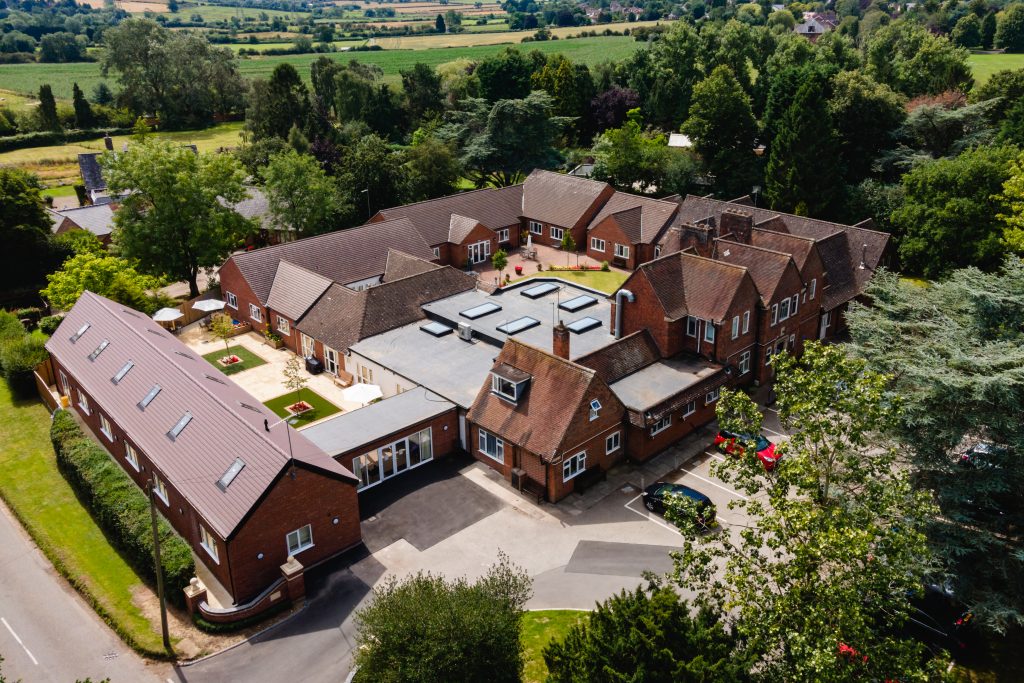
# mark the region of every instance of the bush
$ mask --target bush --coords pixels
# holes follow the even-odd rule
[[[50,431],[58,467],[101,528],[139,574],[151,582],[156,581],[153,566],[153,541],[148,497],[95,441],[86,436],[69,411],[59,410],[54,415]],[[158,521],[161,544],[161,559],[168,601],[180,607],[184,605],[183,588],[196,573],[190,546],[172,528],[162,516]]]
[[[45,316],[39,320],[39,330],[48,336],[52,336],[63,319],[63,316],[57,315],[52,315],[50,316]]]
[[[20,320],[27,319],[31,320],[33,322],[38,322],[41,316],[42,309],[35,307],[27,307],[16,310],[15,314]]]
[[[108,133],[112,135],[120,135],[132,133],[132,128],[109,128],[103,129],[60,131],[41,131],[26,133],[0,138],[0,152],[12,151],[18,149],[42,146],[58,145],[94,139]]]
[[[601,271],[604,272],[609,272],[610,270],[610,266],[609,262],[606,260],[601,262]]]

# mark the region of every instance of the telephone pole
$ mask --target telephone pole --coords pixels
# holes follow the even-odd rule
[[[169,635],[161,556],[161,550],[156,507],[154,497],[154,482],[150,480],[147,486],[148,495],[150,504],[152,529],[154,546],[154,557],[158,599],[160,606],[162,635],[164,648],[169,653],[173,653]]]

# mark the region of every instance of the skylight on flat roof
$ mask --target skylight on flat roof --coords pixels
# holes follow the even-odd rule
[[[559,304],[559,308],[571,312],[576,312],[597,303],[597,298],[587,295],[581,295]]]
[[[176,439],[190,422],[193,416],[190,412],[186,411],[176,424],[175,424],[167,434],[172,441]]]
[[[539,325],[540,323],[537,319],[527,316],[526,316],[506,323],[496,328],[499,332],[509,335],[513,335]]]
[[[531,299],[536,299],[559,289],[559,285],[554,283],[543,283],[521,291],[520,294]]]
[[[116,385],[121,381],[134,366],[133,360],[128,360],[124,366],[111,378],[112,383]]]
[[[146,395],[138,404],[139,408],[144,410],[155,398],[161,392],[161,387],[159,384],[155,384]]]
[[[244,460],[237,458],[229,467],[217,482],[218,488],[223,491],[226,491],[228,487],[245,466]]]
[[[95,361],[98,356],[109,346],[109,340],[105,339],[88,355],[89,361]]]
[[[486,302],[484,303],[460,312],[461,316],[471,320],[477,319],[500,310],[503,308],[499,305],[492,302]]]
[[[421,330],[435,337],[440,337],[448,334],[452,332],[454,329],[439,322],[434,321],[420,327]]]
[[[81,336],[88,330],[91,324],[89,322],[85,322],[70,338],[71,343],[76,343]]]
[[[570,331],[576,334],[580,334],[600,326],[601,324],[600,320],[588,316],[575,321],[566,326]]]

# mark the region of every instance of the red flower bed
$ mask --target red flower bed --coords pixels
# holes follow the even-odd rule
[[[304,401],[297,401],[299,402],[290,405],[285,408],[290,414],[297,415],[312,410],[313,408],[310,404]]]
[[[238,363],[242,362],[242,359],[236,355],[233,354],[228,356],[222,357],[219,359],[219,363],[225,366],[229,366]]]

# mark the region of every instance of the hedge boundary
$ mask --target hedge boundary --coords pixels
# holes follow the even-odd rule
[[[0,152],[4,152],[33,147],[59,145],[102,138],[105,134],[116,135],[123,135],[133,133],[133,128],[98,128],[96,129],[80,129],[65,131],[37,131],[13,135],[0,138]]]
[[[155,583],[150,505],[147,497],[129,476],[115,463],[104,449],[86,435],[70,413],[58,409],[54,414],[50,433],[58,468],[115,546],[123,552],[130,565],[151,584]],[[196,573],[190,546],[173,529],[166,520],[159,517],[158,526],[161,542],[161,563],[165,579],[166,597],[174,605],[184,607],[183,589]]]

